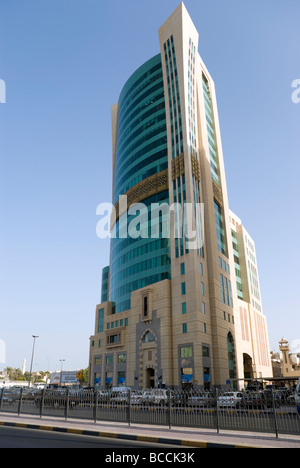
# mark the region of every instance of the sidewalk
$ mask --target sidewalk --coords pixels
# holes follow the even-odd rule
[[[41,419],[35,416],[27,415],[18,416],[10,413],[0,413],[0,426],[21,427],[57,432],[64,432],[102,437],[141,441],[145,442],[173,444],[177,446],[199,448],[300,448],[300,436],[286,435],[280,435],[278,439],[272,434],[223,431],[219,434],[214,431],[203,429],[199,429],[184,427],[185,428],[175,427],[171,429],[160,426],[136,425],[128,426],[128,424],[104,422],[99,421],[95,424],[89,420],[69,419],[45,417]]]

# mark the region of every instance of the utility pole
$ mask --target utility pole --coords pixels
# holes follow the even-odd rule
[[[63,366],[63,362],[65,362],[65,359],[60,359],[61,364],[61,368],[60,381],[60,385],[62,385],[62,378]]]
[[[28,388],[32,387],[31,386],[31,381],[32,373],[33,363],[35,347],[35,342],[38,337],[39,339],[39,336],[32,335],[32,336],[34,340],[33,341],[33,346],[32,355],[30,371],[29,381]]]

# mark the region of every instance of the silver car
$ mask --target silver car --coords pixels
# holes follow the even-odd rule
[[[219,405],[220,409],[221,407],[228,408],[234,408],[236,409],[241,407],[242,406],[243,398],[243,394],[240,392],[227,392],[220,396],[218,400]]]

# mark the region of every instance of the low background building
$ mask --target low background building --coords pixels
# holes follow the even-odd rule
[[[52,385],[72,385],[79,384],[82,373],[82,371],[65,371],[61,372],[55,372],[51,373],[50,378],[49,384]]]
[[[300,377],[300,353],[290,353],[290,347],[289,343],[286,339],[282,338],[282,339],[279,343],[279,348],[282,354],[282,377],[288,377],[295,378]]]

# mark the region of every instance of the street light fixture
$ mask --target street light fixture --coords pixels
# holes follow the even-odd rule
[[[35,342],[38,337],[39,339],[39,336],[32,335],[33,339],[33,346],[32,355],[30,371],[29,380],[28,388],[32,387],[31,386],[31,381],[32,373],[33,363],[35,347]]]

